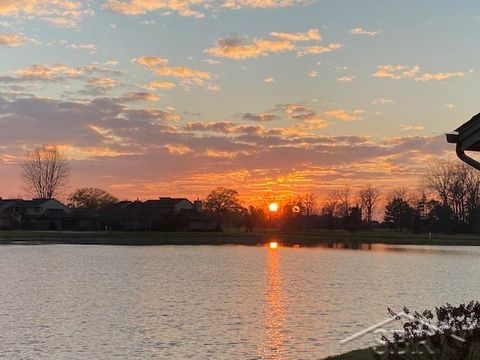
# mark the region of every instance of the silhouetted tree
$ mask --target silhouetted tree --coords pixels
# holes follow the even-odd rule
[[[316,197],[314,193],[306,193],[301,199],[301,206],[302,214],[308,216],[314,215],[316,210]]]
[[[365,214],[364,218],[367,225],[370,225],[372,221],[372,216],[374,209],[374,207],[378,201],[381,195],[381,193],[379,189],[369,184],[364,187],[359,191],[358,195],[362,209]]]
[[[345,221],[345,229],[349,231],[354,232],[362,229],[362,216],[360,207],[357,205],[358,206],[351,207],[349,211],[349,215],[347,217]]]
[[[433,191],[440,200],[444,208],[450,208],[452,215],[452,221],[457,224],[457,227],[469,227],[472,229],[477,209],[480,205],[480,173],[474,169],[467,165],[456,161],[443,161],[431,166],[426,176],[424,181],[427,188]]]
[[[205,204],[205,210],[216,218],[219,227],[221,227],[224,221],[230,218],[234,215],[240,214],[242,207],[239,199],[239,195],[236,190],[230,189],[223,187],[217,187],[216,189],[212,190],[206,199]]]
[[[50,199],[57,195],[68,182],[71,172],[71,167],[64,154],[59,147],[53,145],[51,146],[44,146],[35,148],[34,150],[26,153],[22,166],[22,176],[25,189],[31,194],[37,198]]]
[[[389,224],[395,231],[400,230],[401,232],[404,228],[409,226],[411,222],[414,209],[409,205],[407,201],[395,197],[386,205],[385,214],[385,223]]]
[[[78,189],[68,197],[68,206],[74,208],[91,208],[98,209],[106,207],[110,205],[118,202],[118,199],[106,191],[98,188],[89,187],[87,188],[82,188]]]
[[[244,208],[242,212],[243,216],[243,224],[245,227],[247,232],[253,232],[254,228],[259,226],[262,222],[265,222],[265,215],[264,211],[260,208],[257,208],[253,206],[249,206],[248,208]]]

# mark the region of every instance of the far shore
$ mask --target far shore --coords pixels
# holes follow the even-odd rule
[[[298,246],[302,247],[325,246],[351,248],[363,248],[363,245],[375,244],[398,245],[437,245],[460,246],[480,246],[480,235],[470,234],[457,234],[453,235],[439,234],[415,234],[404,232],[398,232],[386,230],[364,231],[352,233],[339,230],[322,230],[307,232],[283,232],[272,230],[259,230],[252,233],[237,231],[212,232],[69,232],[47,231],[43,232],[33,231],[0,231],[0,244],[73,244],[96,245],[122,245],[133,246],[156,245],[237,245],[260,246],[275,241],[284,246]]]

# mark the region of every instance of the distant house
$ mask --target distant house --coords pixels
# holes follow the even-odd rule
[[[138,201],[122,201],[102,209],[71,209],[54,199],[36,199],[32,200],[10,199],[0,199],[0,229],[49,230],[92,231],[98,231],[103,229],[133,231],[211,231],[216,229],[216,222],[209,216],[202,213],[202,201],[192,202],[184,198],[162,197],[156,200]]]
[[[183,198],[160,197],[159,199],[153,200],[148,200],[144,202],[138,201],[125,201],[114,204],[102,210],[102,219],[108,228],[118,230],[175,231],[181,230],[186,231],[211,231],[215,229],[216,225],[214,219],[202,213],[202,202],[197,200],[193,203],[187,199]]]
[[[60,202],[54,199],[35,199],[31,200],[13,199],[0,199],[0,229],[21,229],[44,230],[58,230],[62,228],[62,223],[60,219],[63,215],[69,212],[68,208]]]

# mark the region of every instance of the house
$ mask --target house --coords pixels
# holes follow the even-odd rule
[[[198,200],[193,203],[187,199],[183,198],[160,197],[154,200],[148,200],[144,202],[138,201],[123,201],[112,205],[102,210],[102,220],[108,228],[118,230],[174,231],[177,230],[192,231],[213,231],[216,227],[216,223],[212,218],[202,213],[202,202]]]
[[[62,224],[59,217],[71,211],[67,207],[57,200],[53,199],[35,199],[31,200],[13,199],[0,199],[0,229],[20,229],[43,230],[58,230],[62,228]]]
[[[10,199],[0,199],[0,229],[49,230],[92,231],[99,231],[104,229],[126,231],[212,231],[216,229],[216,222],[209,216],[202,213],[202,202],[198,200],[193,202],[183,198],[162,197],[156,200],[138,201],[122,201],[102,209],[71,209],[54,199],[36,199],[32,200]]]

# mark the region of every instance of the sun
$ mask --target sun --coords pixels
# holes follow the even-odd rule
[[[269,245],[270,249],[277,249],[278,247],[278,243],[276,242],[270,242]]]
[[[279,207],[278,203],[273,202],[268,205],[268,210],[273,213],[278,211]]]

